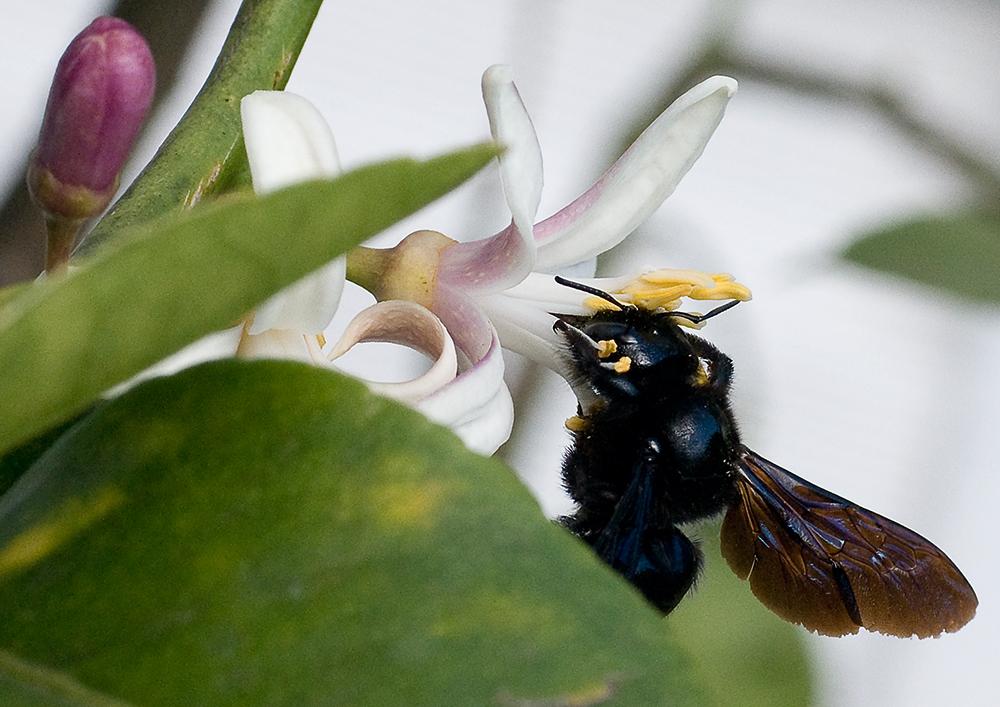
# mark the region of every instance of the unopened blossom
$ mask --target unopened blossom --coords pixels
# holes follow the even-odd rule
[[[155,87],[155,67],[148,44],[135,28],[119,18],[99,16],[73,40],[60,60],[53,80],[37,145],[29,165],[27,183],[33,198],[43,210],[50,225],[50,259],[65,263],[81,223],[99,215],[110,202],[118,187],[120,173],[151,103]],[[60,227],[53,232],[53,221]]]

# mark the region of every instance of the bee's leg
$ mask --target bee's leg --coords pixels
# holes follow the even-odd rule
[[[655,531],[647,531],[641,541],[640,551],[628,567],[614,567],[634,586],[644,595],[647,600],[665,614],[670,613],[691,588],[696,580],[702,561],[701,551],[676,527]]]

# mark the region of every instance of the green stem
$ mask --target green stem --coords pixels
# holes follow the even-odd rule
[[[65,271],[73,249],[74,241],[87,221],[80,219],[70,219],[54,216],[46,216],[47,239],[45,271],[49,277]]]
[[[150,162],[108,214],[89,234],[79,251],[85,253],[112,237],[119,230],[141,224],[165,213],[191,207],[206,197],[249,184],[240,118],[240,99],[256,90],[284,89],[322,0],[244,0],[211,73],[189,109]]]

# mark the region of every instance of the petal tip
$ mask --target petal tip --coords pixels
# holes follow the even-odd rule
[[[483,74],[482,81],[483,90],[486,90],[489,86],[493,86],[504,83],[509,83],[513,81],[513,73],[510,66],[503,64],[494,64],[486,69]]]
[[[705,80],[701,85],[710,93],[714,93],[718,91],[725,91],[727,97],[732,97],[738,91],[738,83],[734,78],[722,75],[717,75]]]

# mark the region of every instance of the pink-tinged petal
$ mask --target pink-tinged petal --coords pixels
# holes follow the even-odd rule
[[[513,404],[503,379],[504,366],[499,338],[494,334],[485,356],[453,381],[418,403],[416,408],[433,421],[449,427],[461,438],[469,449],[488,456],[497,450],[509,437],[513,422]]]
[[[434,298],[431,309],[440,319],[453,338],[457,349],[466,360],[460,365],[465,368],[477,363],[486,356],[493,344],[494,328],[475,300],[462,290],[439,283],[434,292]]]
[[[535,266],[535,245],[533,226],[541,196],[542,182],[542,159],[536,133],[515,86],[508,66],[495,65],[484,73],[482,87],[493,138],[505,150],[498,159],[505,197],[512,214],[512,224],[493,237],[454,245],[442,254],[438,275],[443,281],[470,292],[497,292],[517,283]]]
[[[498,159],[505,197],[512,214],[513,222],[528,247],[533,247],[532,231],[541,196],[543,181],[542,155],[536,133],[514,83],[510,67],[495,64],[483,73],[482,90],[494,141],[504,149]]]
[[[657,118],[597,183],[567,207],[535,226],[535,237],[539,246],[535,271],[552,271],[591,258],[619,243],[662,204],[700,155],[723,115],[728,102],[737,90],[736,80],[717,75],[699,84],[680,97]]]
[[[503,378],[504,368],[500,341],[493,327],[480,308],[464,292],[440,285],[435,290],[434,310],[454,338],[456,346],[468,366],[456,379],[419,403],[417,408],[429,418],[454,430],[472,450],[489,455],[508,439],[513,421],[513,406]]]
[[[333,135],[320,113],[309,101],[297,95],[279,91],[258,91],[243,98],[241,112],[247,153],[256,193],[263,194],[310,179],[333,177],[341,171]],[[306,334],[318,334],[328,326],[339,304],[345,282],[345,260],[338,258],[259,305],[250,330],[255,336],[270,329],[293,330]]]
[[[501,291],[516,284],[530,272],[534,263],[534,246],[528,247],[514,223],[493,237],[462,243],[456,243],[442,252],[437,271],[438,281],[464,290],[471,293],[489,293]]]
[[[371,342],[387,342],[402,345],[420,352],[435,361],[426,373],[412,380],[398,383],[365,381],[368,388],[374,393],[411,405],[440,389],[456,377],[458,364],[454,343],[440,320],[427,309],[412,302],[400,300],[392,300],[378,303],[362,311],[353,319],[329,354],[330,360],[334,360],[345,353],[358,343]]]

